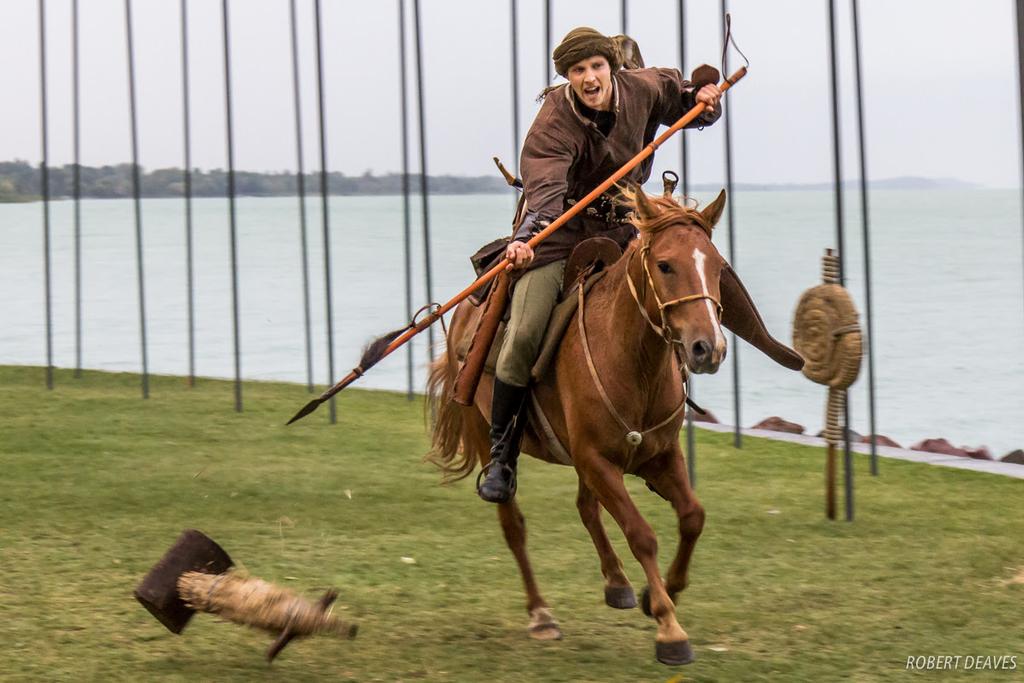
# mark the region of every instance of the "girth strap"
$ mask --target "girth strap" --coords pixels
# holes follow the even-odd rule
[[[568,465],[573,465],[572,460],[570,455],[560,441],[554,431],[536,396],[535,392],[531,391],[530,394],[531,404],[543,435],[548,441],[548,446],[554,456],[561,464]]]
[[[634,430],[625,421],[613,405],[599,377],[590,349],[585,326],[585,303],[583,290],[581,287],[578,294],[579,304],[577,315],[579,331],[586,360],[591,376],[602,400],[608,410],[612,415],[627,432],[625,436],[628,444],[634,448],[642,442],[643,435],[657,430],[673,421],[685,407],[686,403],[684,389],[684,399],[680,404],[667,418],[655,425],[643,430]]]

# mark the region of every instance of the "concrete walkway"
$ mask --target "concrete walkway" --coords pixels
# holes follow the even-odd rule
[[[883,457],[1006,476],[1024,480],[1024,465],[997,461],[983,460],[883,446],[877,446],[876,451],[879,456]],[[823,438],[800,434],[794,434],[757,429],[743,428],[740,432],[746,436],[758,437],[824,448],[827,444]],[[698,428],[717,432],[732,433],[735,429],[729,425],[697,422],[693,425]],[[851,444],[851,450],[859,453],[870,454],[870,445],[862,443]]]

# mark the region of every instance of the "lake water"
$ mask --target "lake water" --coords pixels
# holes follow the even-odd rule
[[[1013,190],[873,191],[871,197],[877,429],[907,446],[923,438],[944,436],[957,445],[988,446],[996,457],[1024,445],[1024,298],[1020,196]],[[333,197],[330,204],[335,342],[335,377],[328,379],[320,199],[308,199],[314,376],[320,387],[343,376],[358,360],[362,345],[373,336],[402,325],[406,319],[401,197]],[[306,382],[298,203],[296,198],[240,198],[237,203],[242,369],[244,378]],[[820,282],[820,258],[825,247],[834,246],[833,198],[830,192],[738,192],[734,204],[738,270],[775,336],[790,341],[793,312],[801,292]],[[85,200],[82,204],[83,366],[96,369],[136,372],[141,369],[133,214],[131,200]],[[0,363],[46,365],[45,340],[42,211],[39,203],[0,206]],[[151,199],[142,201],[150,372],[182,375],[188,373],[185,243],[182,199]],[[223,198],[194,201],[197,375],[234,377],[227,202]],[[506,232],[514,200],[508,195],[430,197],[434,299],[443,302],[473,280],[468,256],[480,245]],[[825,389],[773,363],[740,341],[741,423],[746,426],[776,414],[817,432],[823,424]],[[52,203],[54,361],[59,368],[75,366],[72,201]],[[847,194],[847,285],[865,318],[864,274],[858,196]],[[723,421],[733,424],[731,360],[716,376],[696,378],[695,398]],[[406,355],[403,349],[382,362],[356,384],[368,388],[406,390]],[[412,202],[414,307],[426,303],[418,202]],[[866,363],[851,395],[851,426],[860,433],[868,433]],[[427,351],[425,333],[414,341],[414,388],[423,391]],[[715,240],[723,254],[729,254],[724,217]]]

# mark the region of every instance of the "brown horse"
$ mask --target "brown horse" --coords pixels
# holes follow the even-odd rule
[[[618,523],[646,575],[643,612],[657,620],[656,659],[667,664],[687,664],[694,658],[688,637],[676,618],[675,597],[686,586],[688,565],[706,516],[690,485],[679,440],[685,396],[684,372],[714,373],[726,355],[726,342],[720,325],[723,272],[732,272],[711,241],[712,230],[725,208],[725,192],[701,211],[681,206],[669,198],[657,198],[635,193],[635,223],[640,235],[589,292],[566,331],[552,367],[532,392],[550,428],[543,429],[534,410],[523,440],[523,452],[548,462],[564,462],[546,433],[553,431],[579,476],[577,508],[599,554],[607,604],[620,608],[636,607],[636,597],[602,524],[602,506]],[[428,391],[435,413],[432,458],[455,478],[464,477],[489,460],[488,424],[492,378],[485,374],[475,396],[475,406],[461,406],[450,399],[459,364],[454,352],[456,341],[478,322],[480,309],[462,303],[455,312],[447,336],[449,351],[438,358],[431,370]],[[519,566],[526,587],[531,636],[540,639],[560,638],[561,632],[537,586],[526,550],[524,520],[515,500],[497,507],[506,540]],[[657,565],[657,538],[628,495],[623,479],[625,473],[638,475],[672,504],[678,518],[679,544],[664,581]]]

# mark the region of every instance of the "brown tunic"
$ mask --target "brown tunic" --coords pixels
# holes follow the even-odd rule
[[[549,92],[525,139],[520,163],[528,214],[514,237],[524,240],[535,234],[610,176],[654,139],[660,125],[671,125],[695,105],[695,87],[675,69],[649,68],[620,71],[613,75],[613,126],[606,137],[595,123],[580,113],[579,105],[569,83]],[[635,232],[632,225],[582,215],[576,217],[537,246],[531,269],[567,257],[574,246],[582,240],[599,234],[613,238],[624,248]],[[650,178],[654,156],[648,158],[622,179],[624,184],[642,184]],[[694,121],[688,128],[709,125],[722,115],[720,105]]]

